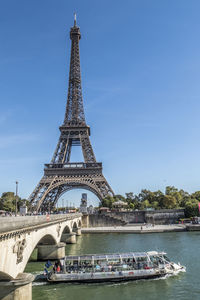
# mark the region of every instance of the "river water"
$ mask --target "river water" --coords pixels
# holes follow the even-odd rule
[[[199,242],[200,233],[196,232],[173,232],[175,233],[131,234],[116,233],[110,234],[84,234],[77,239],[77,244],[66,246],[66,255],[76,255],[90,253],[128,252],[135,251],[164,250],[172,261],[179,262],[187,268],[187,272],[171,277],[164,279],[144,280],[113,284],[109,283],[93,284],[49,284],[33,283],[33,300],[60,300],[64,299],[71,300],[151,300],[200,300],[200,240]],[[37,262],[29,262],[26,268],[26,272],[38,273],[42,272],[45,263]]]

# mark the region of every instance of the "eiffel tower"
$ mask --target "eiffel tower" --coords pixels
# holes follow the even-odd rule
[[[90,141],[90,127],[86,125],[83,104],[80,67],[79,45],[79,41],[81,37],[80,29],[76,24],[76,14],[74,17],[74,26],[70,29],[71,49],[70,68],[69,77],[68,96],[65,116],[63,124],[59,127],[60,131],[60,137],[55,151],[51,161],[49,164],[45,164],[44,171],[44,175],[29,198],[33,209],[37,211],[47,211],[55,206],[60,196],[71,189],[79,188],[88,190],[92,192],[101,200],[108,195],[115,195],[102,173],[102,162],[97,162]],[[81,146],[84,160],[84,162],[70,162],[71,151],[73,146]]]

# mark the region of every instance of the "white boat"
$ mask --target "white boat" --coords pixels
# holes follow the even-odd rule
[[[47,279],[50,282],[74,282],[83,283],[102,282],[111,281],[115,282],[131,280],[147,279],[159,277],[162,277],[168,274],[173,275],[186,270],[185,267],[170,261],[167,257],[165,252],[149,251],[151,252],[134,252],[128,253],[106,254],[96,254],[77,256],[67,256],[58,262],[54,268],[54,270],[48,274]]]

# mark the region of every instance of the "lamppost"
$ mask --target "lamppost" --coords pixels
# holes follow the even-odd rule
[[[18,208],[17,210],[18,196],[18,181],[16,181],[16,195],[15,208],[15,214],[17,217]]]

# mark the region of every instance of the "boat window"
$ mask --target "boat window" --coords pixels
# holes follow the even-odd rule
[[[146,257],[147,255],[147,253],[135,252],[137,253],[126,253],[118,254],[120,253],[112,254],[98,254],[78,256],[68,256],[65,258],[66,260],[75,261],[80,259],[81,261],[88,260],[92,260],[94,257],[94,260],[103,260],[110,259],[108,260],[115,259],[125,258],[142,257]]]
[[[159,260],[159,256],[155,255],[154,256],[150,256],[150,260],[154,263],[158,262]]]
[[[96,255],[70,256],[65,257],[66,263],[66,273],[74,274],[77,273],[112,272],[119,271],[119,272],[144,269],[150,269],[156,267],[163,262],[164,259],[169,259],[165,256],[164,258],[164,253],[153,254],[151,255],[144,253],[136,253],[112,254]]]
[[[137,262],[146,262],[147,261],[147,257],[138,257],[136,258]]]
[[[165,261],[170,262],[170,259],[165,255],[163,255],[164,260],[167,260]]]

